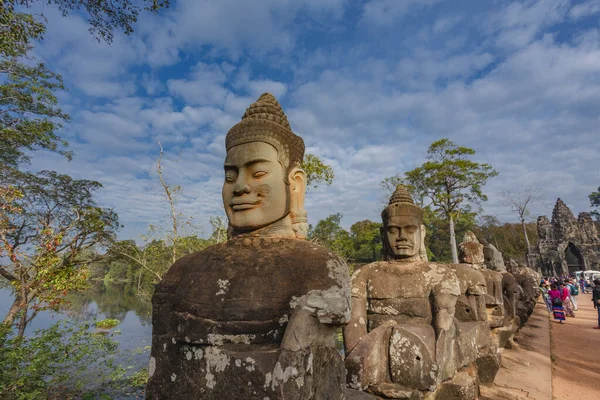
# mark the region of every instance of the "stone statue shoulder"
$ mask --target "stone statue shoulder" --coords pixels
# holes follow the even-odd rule
[[[364,266],[355,271],[352,277],[352,296],[359,296],[362,292],[361,287],[366,287],[364,292],[367,297],[384,298],[400,297],[405,298],[417,298],[425,296],[432,292],[445,294],[458,295],[458,281],[452,269],[447,265],[424,261],[407,262],[389,261],[379,261]]]
[[[345,323],[350,319],[349,276],[346,264],[337,256],[323,247],[307,241],[289,238],[239,236],[225,243],[212,246],[202,251],[183,257],[171,267],[157,287],[154,299],[155,304],[171,304],[174,321],[170,321],[180,340],[193,343],[218,344],[224,340],[249,344],[279,343],[293,309],[299,306],[315,315],[323,323],[336,324]]]

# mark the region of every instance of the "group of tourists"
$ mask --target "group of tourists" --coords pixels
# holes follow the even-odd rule
[[[542,278],[539,289],[541,293],[548,311],[552,312],[553,318],[563,325],[567,317],[575,317],[575,313],[578,309],[577,298],[580,292],[586,293],[586,289],[590,286],[582,279],[578,282],[576,278],[568,277],[553,277],[549,278]],[[592,299],[594,307],[598,312],[598,325],[592,329],[600,329],[600,279],[594,279],[592,286]]]

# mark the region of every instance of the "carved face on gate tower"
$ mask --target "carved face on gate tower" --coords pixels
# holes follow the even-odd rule
[[[390,199],[389,205],[382,212],[383,227],[381,229],[381,233],[383,244],[384,258],[389,260],[398,259],[409,259],[420,258],[420,253],[422,249],[424,233],[423,218],[422,210],[416,205],[408,192],[403,186],[399,185]]]
[[[292,132],[286,117],[278,102],[271,94],[265,93],[257,101],[248,108],[241,121],[228,132],[226,139],[227,154],[224,165],[225,177],[222,193],[225,210],[234,235],[250,232],[257,232],[264,235],[306,237],[308,225],[304,208],[304,196],[306,188],[306,175],[300,167],[304,152],[304,144],[301,138]]]

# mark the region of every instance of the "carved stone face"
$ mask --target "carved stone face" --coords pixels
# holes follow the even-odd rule
[[[395,258],[406,258],[418,255],[421,247],[421,225],[419,221],[416,217],[408,216],[391,216],[385,223],[384,231],[390,250]]]
[[[284,180],[285,172],[278,160],[277,150],[272,145],[262,142],[252,142],[232,147],[228,152],[224,163],[225,179],[222,190],[222,194],[225,210],[230,223],[234,229],[250,231],[261,228],[281,219],[289,213],[289,189]]]

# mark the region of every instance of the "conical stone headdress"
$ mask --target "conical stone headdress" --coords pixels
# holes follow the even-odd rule
[[[277,149],[279,158],[287,167],[300,166],[304,155],[305,146],[302,138],[292,132],[290,125],[284,112],[276,98],[271,93],[264,93],[259,97],[257,101],[249,106],[246,111],[240,122],[230,129],[226,136],[225,142],[227,151],[237,145],[259,141],[269,143]]]
[[[398,185],[395,191],[390,198],[388,206],[382,211],[382,217],[384,224],[389,217],[394,216],[412,216],[417,218],[421,224],[423,221],[423,210],[415,204],[413,199],[404,186]]]

